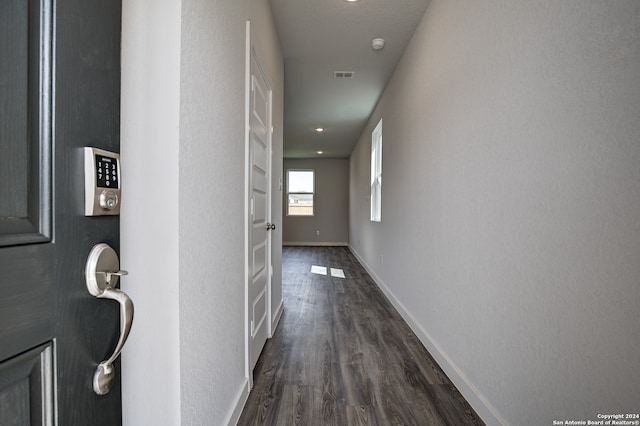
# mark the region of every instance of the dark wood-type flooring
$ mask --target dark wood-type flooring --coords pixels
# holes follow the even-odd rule
[[[284,247],[283,252],[283,284],[284,312],[273,338],[267,342],[254,371],[254,385],[238,425],[478,425],[484,424],[429,354],[411,330],[348,249],[344,247]],[[343,269],[346,279],[310,274],[311,264]]]

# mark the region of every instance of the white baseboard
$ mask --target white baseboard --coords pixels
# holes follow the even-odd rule
[[[415,319],[411,314],[357,252],[352,246],[348,246],[350,250],[390,301],[438,364],[471,406],[487,425],[506,425],[508,424],[491,404],[456,365]]]
[[[271,327],[272,335],[269,337],[273,337],[282,315],[283,314],[284,306],[283,300],[281,300],[279,306],[273,319],[272,318],[272,323]]]
[[[245,378],[237,394],[235,399],[235,403],[232,410],[227,417],[226,421],[222,423],[231,426],[237,425],[238,422],[249,395],[249,383],[248,378]]]
[[[232,426],[237,424],[249,396],[250,391],[248,378],[245,378],[240,389],[237,394],[233,410],[229,415],[226,422],[222,423]],[[284,311],[284,304],[282,299],[281,301],[272,322],[272,332],[274,333]]]
[[[350,245],[346,242],[283,242],[282,245],[285,246],[310,246],[323,247],[340,246],[347,247]]]

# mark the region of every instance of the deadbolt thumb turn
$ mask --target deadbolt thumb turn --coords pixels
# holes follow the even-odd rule
[[[109,358],[98,365],[93,380],[93,388],[96,394],[105,395],[111,390],[115,376],[115,370],[112,364],[120,354],[130,332],[133,319],[134,309],[133,303],[126,293],[116,288],[120,276],[127,275],[127,271],[120,270],[118,257],[114,250],[107,244],[101,243],[93,247],[87,260],[85,275],[87,288],[90,293],[98,298],[110,299],[118,302],[120,306],[120,336],[113,353]]]

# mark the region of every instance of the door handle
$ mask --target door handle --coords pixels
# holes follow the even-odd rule
[[[120,276],[127,275],[127,271],[120,270],[118,257],[114,250],[107,244],[101,243],[95,245],[92,249],[87,260],[85,275],[87,288],[90,293],[98,298],[110,299],[119,303],[120,309],[120,336],[113,352],[109,358],[99,363],[93,377],[93,387],[95,394],[104,395],[110,391],[115,378],[115,371],[113,363],[120,354],[131,330],[134,312],[134,306],[132,301],[126,293],[116,288]]]
[[[271,230],[275,230],[276,229],[276,225],[274,224],[267,223],[266,225],[266,229],[267,231]]]

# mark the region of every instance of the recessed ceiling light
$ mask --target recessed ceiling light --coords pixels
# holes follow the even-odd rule
[[[321,127],[319,127],[314,130],[319,133],[320,133],[324,131],[325,129]]]
[[[356,2],[360,0],[346,0],[344,1],[351,2]]]
[[[317,151],[318,156],[319,155],[322,155],[323,153],[323,151]]]

